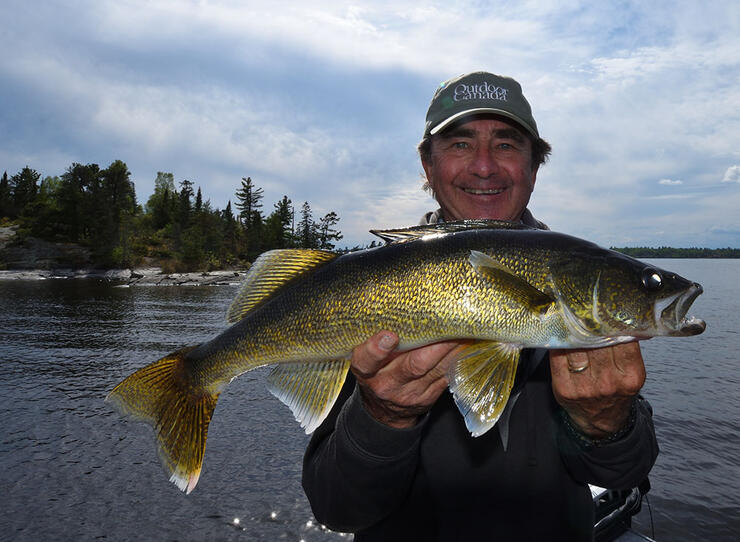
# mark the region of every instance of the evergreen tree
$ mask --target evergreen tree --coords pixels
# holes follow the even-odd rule
[[[239,219],[245,233],[241,238],[242,243],[241,252],[242,257],[252,262],[262,251],[265,244],[264,231],[264,225],[261,212],[263,193],[263,189],[255,186],[252,181],[250,176],[246,178],[242,178],[241,187],[236,193],[237,202],[235,205],[240,210]]]
[[[339,223],[339,218],[334,211],[328,213],[322,218],[321,218],[318,226],[319,248],[329,250],[333,249],[336,246],[331,242],[340,240],[343,236],[339,231],[333,228]]]
[[[41,181],[35,201],[26,208],[30,211],[27,216],[27,222],[33,236],[51,240],[60,240],[59,229],[61,216],[59,211],[58,200],[58,192],[61,185],[61,179],[58,177],[52,177],[48,176]]]
[[[227,260],[235,257],[238,251],[238,235],[237,222],[231,207],[231,201],[229,200],[225,209],[221,213],[221,229],[223,237],[223,251],[222,260],[226,261]]]
[[[155,181],[155,187],[154,192],[147,201],[146,208],[146,212],[150,214],[154,230],[160,230],[173,222],[176,214],[177,200],[173,173],[158,172]]]
[[[100,172],[100,188],[94,191],[95,207],[99,220],[95,235],[95,250],[101,260],[109,265],[122,266],[131,265],[131,250],[132,220],[137,210],[135,190],[134,184],[130,180],[130,173],[125,163],[120,160],[116,160],[106,169]]]
[[[303,203],[301,211],[301,220],[299,221],[297,234],[300,246],[303,248],[318,248],[318,241],[317,226],[313,220],[312,213],[309,203],[307,201]]]
[[[5,217],[10,218],[14,218],[15,216],[12,196],[9,179],[6,170],[0,180],[0,219]]]
[[[194,194],[192,181],[184,180],[180,184],[180,189],[178,205],[179,217],[179,224],[182,229],[187,228],[190,222],[192,207],[192,199]]]
[[[73,242],[81,242],[89,240],[92,234],[99,229],[99,215],[102,211],[103,199],[100,190],[100,170],[97,164],[85,164],[73,163],[62,176],[57,192],[57,203],[60,215],[59,220],[59,234],[61,238]]]
[[[261,221],[261,215],[259,209],[262,208],[263,189],[255,187],[252,182],[251,177],[242,178],[241,187],[236,193],[237,202],[235,205],[240,210],[239,217],[244,227],[248,230],[258,222]]]
[[[11,177],[9,184],[11,191],[13,204],[16,216],[23,214],[24,208],[33,202],[37,193],[40,174],[26,165],[19,173]]]
[[[271,248],[285,248],[293,246],[294,242],[293,224],[294,216],[294,212],[291,201],[286,195],[281,200],[274,205],[274,212],[267,218],[266,227],[268,239],[267,245]]]
[[[198,187],[195,203],[195,205],[194,209],[196,213],[200,213],[202,211],[203,207],[203,203],[201,189],[202,188]]]

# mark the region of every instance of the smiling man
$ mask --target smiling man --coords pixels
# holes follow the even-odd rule
[[[523,350],[512,395],[494,431],[477,438],[470,437],[447,389],[447,370],[458,354],[459,342],[444,342],[401,353],[394,351],[399,339],[390,329],[377,334],[353,351],[352,373],[330,415],[314,434],[304,457],[303,483],[317,520],[335,529],[357,533],[354,540],[592,540],[593,510],[588,483],[616,489],[633,487],[647,475],[658,453],[649,405],[637,395],[645,380],[645,369],[637,342],[593,350],[567,351]],[[532,227],[547,228],[526,209],[540,168],[551,151],[548,143],[541,139],[529,105],[515,79],[477,71],[445,82],[436,90],[427,114],[424,136],[418,148],[428,185],[441,208],[424,216],[422,223],[484,218],[524,222]]]

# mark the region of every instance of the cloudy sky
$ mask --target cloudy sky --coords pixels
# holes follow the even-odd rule
[[[735,1],[583,1],[551,0],[415,2],[406,0],[310,1],[145,1],[134,0],[26,1],[4,0],[0,7],[0,169],[11,175],[28,165],[45,175],[61,175],[73,162],[107,165],[119,158],[128,164],[141,202],[150,196],[158,170],[195,182],[215,207],[224,207],[246,175],[264,189],[266,212],[285,194],[299,207],[307,199],[317,218],[332,210],[338,213],[347,246],[371,241],[368,228],[411,225],[435,204],[421,189],[421,168],[415,151],[429,100],[438,82],[461,73],[481,69],[515,77],[523,86],[542,134],[553,146],[553,159],[540,171],[530,209],[551,228],[588,238],[606,246],[740,246],[740,4]]]

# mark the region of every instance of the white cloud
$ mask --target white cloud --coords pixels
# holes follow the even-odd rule
[[[539,0],[498,2],[495,11],[476,1],[418,3],[404,0],[354,3],[265,1],[98,1],[80,2],[62,18],[58,4],[10,2],[0,6],[0,16],[12,22],[0,36],[1,58],[0,165],[12,172],[28,164],[45,174],[60,174],[72,161],[87,162],[123,159],[135,175],[138,195],[145,200],[158,169],[204,184],[203,195],[222,208],[242,176],[250,175],[265,191],[265,209],[286,193],[295,203],[308,200],[317,214],[336,210],[347,243],[365,242],[367,228],[414,223],[435,204],[418,189],[419,162],[413,151],[435,83],[470,69],[484,69],[515,76],[523,85],[543,136],[554,146],[552,161],[541,170],[532,203],[536,216],[555,227],[608,243],[616,236],[635,239],[653,232],[674,230],[667,217],[692,216],[685,230],[710,231],[708,221],[717,216],[735,217],[740,198],[729,185],[740,180],[736,149],[740,134],[740,89],[732,83],[740,72],[736,4],[720,1],[701,8],[682,2],[668,11],[663,4]],[[659,186],[676,186],[690,178],[693,193],[667,196]],[[716,173],[727,169],[721,186]]]
[[[726,171],[722,180],[722,182],[735,182],[740,183],[740,165],[734,165],[729,167]]]

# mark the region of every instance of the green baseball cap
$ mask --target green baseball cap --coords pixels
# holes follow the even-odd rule
[[[512,78],[480,71],[465,74],[441,83],[433,97],[426,115],[425,136],[434,135],[456,120],[468,115],[482,113],[492,113],[504,116],[514,121],[534,137],[539,138],[536,122],[533,117],[530,105],[523,94],[520,84]]]

